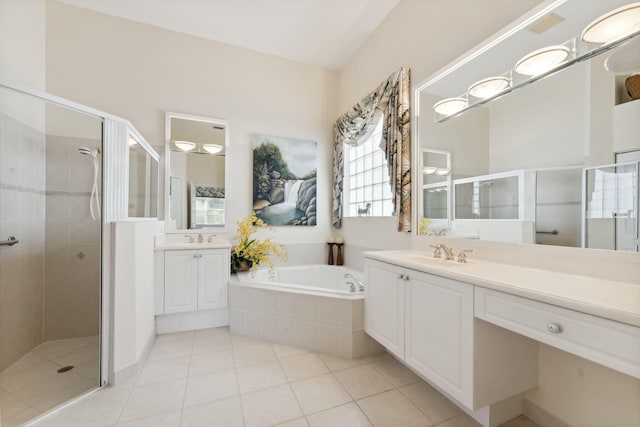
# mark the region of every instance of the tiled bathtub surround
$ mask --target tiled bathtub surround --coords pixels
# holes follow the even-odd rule
[[[19,359],[42,341],[42,307],[43,303],[45,191],[44,182],[45,136],[39,131],[4,114],[0,114],[0,240],[4,240],[10,236],[14,236],[21,242],[13,246],[0,246],[0,372]]]
[[[100,221],[91,219],[89,210],[90,194],[93,181],[93,165],[91,158],[78,152],[78,148],[83,147],[95,148],[101,146],[98,140],[47,135],[46,160],[47,191],[46,200],[46,233],[44,331],[44,340],[55,340],[65,338],[97,335],[99,323],[100,269]]]
[[[364,299],[344,299],[253,288],[231,283],[230,288],[230,328],[233,333],[323,352],[346,358],[357,358],[382,352],[383,348],[363,331],[363,309]]]

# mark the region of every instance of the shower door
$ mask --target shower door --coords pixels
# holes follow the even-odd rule
[[[588,168],[584,170],[584,182],[585,200],[583,216],[583,246],[589,248],[610,249],[624,251],[638,252],[639,248],[638,230],[639,176],[640,161]]]
[[[0,87],[0,423],[3,427],[19,425],[84,393],[100,386],[101,270],[101,177],[102,119],[32,95]]]

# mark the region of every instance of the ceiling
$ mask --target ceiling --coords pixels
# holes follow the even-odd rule
[[[56,1],[163,28],[305,63],[338,70],[343,67],[396,5],[400,0],[107,0],[58,0]]]

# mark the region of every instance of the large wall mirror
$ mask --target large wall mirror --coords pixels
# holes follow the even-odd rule
[[[640,148],[640,98],[633,88],[640,75],[640,4],[614,0],[600,1],[567,0],[543,2],[535,11],[513,24],[491,43],[459,60],[419,85],[415,93],[417,117],[416,131],[419,193],[417,218],[434,216],[431,234],[469,237],[494,241],[543,244],[631,251],[638,251],[638,216]],[[438,179],[434,169],[425,163],[439,153],[448,153],[450,180]],[[447,212],[447,222],[442,219],[442,212]],[[443,177],[446,169],[439,165]]]
[[[167,232],[181,232],[186,230],[213,229],[225,227],[225,216],[226,192],[225,187],[226,165],[225,161],[229,130],[228,122],[224,120],[167,112],[166,117],[165,174],[166,189],[165,228]]]

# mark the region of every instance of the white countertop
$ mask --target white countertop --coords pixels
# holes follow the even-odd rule
[[[412,269],[535,300],[640,327],[640,284],[608,280],[538,269],[478,260],[469,257],[467,264],[433,258],[431,253],[419,251],[376,251],[364,253],[367,258],[389,263]]]
[[[231,243],[226,239],[220,238],[216,238],[209,242],[205,241],[202,243],[193,242],[195,243],[182,242],[168,241],[157,241],[154,248],[156,251],[169,250],[189,250],[212,249],[231,248]]]

